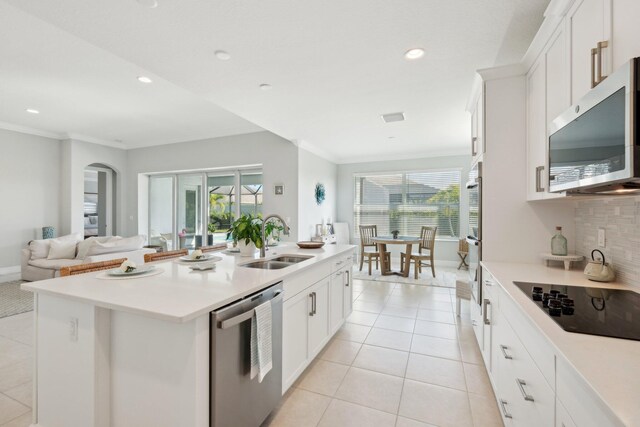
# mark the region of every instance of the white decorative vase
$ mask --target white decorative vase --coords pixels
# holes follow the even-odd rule
[[[255,252],[256,248],[254,243],[250,241],[249,244],[246,244],[244,239],[240,239],[242,240],[238,241],[237,246],[240,250],[241,257],[242,256],[253,256]]]

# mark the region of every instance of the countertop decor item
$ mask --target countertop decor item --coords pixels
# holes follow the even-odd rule
[[[298,247],[302,248],[303,249],[315,249],[323,247],[325,244],[324,242],[306,241],[299,241],[301,242],[297,242]]]
[[[548,268],[550,261],[556,261],[563,262],[565,270],[569,270],[572,262],[578,262],[583,260],[584,258],[583,256],[574,254],[561,256],[562,255],[554,255],[550,253],[544,253],[540,255],[545,262]]]
[[[321,183],[317,183],[315,187],[315,197],[317,205],[321,205],[325,199],[325,188],[323,184]]]
[[[615,279],[615,272],[612,266],[605,262],[605,258],[603,253],[599,249],[594,249],[591,253],[592,261],[588,262],[584,270],[585,276],[590,280],[600,282],[609,282]],[[596,252],[600,254],[601,258],[600,260],[595,260],[595,254]]]
[[[556,234],[552,237],[551,242],[551,254],[553,255],[566,256],[568,253],[567,244],[567,240],[562,234],[562,227],[556,225]]]

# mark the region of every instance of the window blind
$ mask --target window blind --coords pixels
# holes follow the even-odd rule
[[[369,175],[359,174],[354,177],[355,190],[354,207],[354,235],[359,238],[359,225],[377,225],[378,235],[391,235],[391,231],[398,230],[400,235],[419,236],[422,226],[438,226],[437,237],[459,237],[460,201],[460,189],[461,173],[457,170],[405,172]]]

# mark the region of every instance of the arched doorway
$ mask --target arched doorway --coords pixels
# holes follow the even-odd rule
[[[103,164],[94,163],[87,166],[84,171],[84,204],[83,208],[84,224],[84,238],[99,236],[112,236],[115,230],[116,212],[115,199],[116,201],[116,172],[111,168]]]

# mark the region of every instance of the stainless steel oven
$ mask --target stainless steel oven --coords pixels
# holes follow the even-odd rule
[[[482,162],[477,162],[472,168],[469,175],[469,180],[466,185],[469,195],[469,225],[467,235],[467,242],[469,245],[469,280],[471,288],[472,297],[476,303],[481,304],[482,300],[481,277],[481,269],[478,264],[482,258]]]

